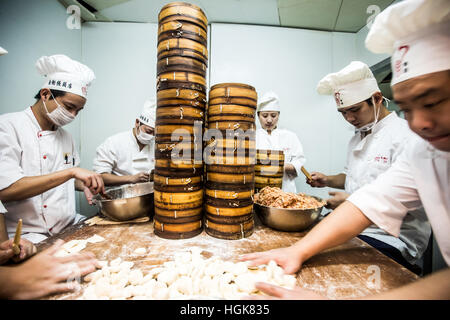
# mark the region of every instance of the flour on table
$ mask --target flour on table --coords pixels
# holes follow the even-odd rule
[[[87,243],[97,243],[105,240],[104,238],[96,234],[91,237],[87,239],[83,240],[71,240],[63,244],[60,250],[57,251],[54,256],[58,257],[62,257],[77,253],[81,251],[86,247]]]

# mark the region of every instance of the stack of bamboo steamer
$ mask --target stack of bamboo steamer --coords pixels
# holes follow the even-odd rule
[[[282,188],[282,184],[284,169],[284,155],[283,151],[258,149],[256,152],[255,179],[255,192],[257,192],[266,186]]]
[[[205,230],[211,236],[223,239],[239,239],[250,236],[253,232],[254,226],[253,213],[254,175],[255,153],[255,117],[257,102],[257,94],[254,88],[248,85],[235,83],[226,83],[213,86],[210,91],[207,116],[208,122],[208,135],[211,139],[207,144],[205,151],[206,173],[205,200]],[[214,152],[210,152],[211,148]]]
[[[155,152],[154,196],[155,202],[154,231],[157,236],[170,239],[180,239],[193,237],[202,232],[203,185],[202,137],[206,107],[206,75],[208,55],[207,48],[207,19],[203,11],[197,6],[181,2],[173,2],[164,6],[159,13],[157,79],[156,143]],[[180,156],[174,158],[174,153]]]

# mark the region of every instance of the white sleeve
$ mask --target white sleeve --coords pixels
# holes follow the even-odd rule
[[[296,170],[298,176],[302,175],[301,174],[301,167],[305,164],[306,160],[304,154],[302,145],[299,140],[296,134],[292,133],[291,144],[292,142],[291,154],[292,158],[290,162],[286,162],[292,164]]]
[[[20,165],[22,158],[22,149],[18,141],[19,141],[15,131],[11,124],[3,118],[0,122],[0,191],[8,187],[25,176],[23,169]]]
[[[5,207],[3,205],[1,201],[0,202],[0,214],[4,214],[8,212],[7,211]]]
[[[408,152],[403,152],[395,163],[390,168],[371,183],[362,187],[352,194],[347,200],[352,203],[357,207],[374,223],[379,227],[392,235],[398,237],[403,220],[408,211],[422,207],[415,181],[410,171],[411,169],[408,159]]]
[[[117,162],[117,158],[113,149],[113,145],[110,141],[110,139],[108,139],[96,149],[96,156],[93,162],[93,171],[100,174],[103,173],[112,173],[114,167]]]

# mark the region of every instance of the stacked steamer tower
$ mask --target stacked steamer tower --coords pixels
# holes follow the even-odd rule
[[[159,13],[158,38],[156,133],[154,188],[155,207],[154,228],[156,236],[171,239],[180,239],[193,237],[202,232],[203,186],[202,133],[206,108],[206,75],[208,54],[207,49],[207,19],[203,11],[197,6],[181,2],[173,2],[163,7]]]
[[[205,202],[205,230],[211,236],[223,239],[239,239],[250,236],[253,232],[254,222],[252,213],[254,188],[255,137],[255,115],[257,103],[257,94],[254,88],[248,85],[235,83],[225,83],[215,85],[210,89],[209,98],[207,120],[208,131],[207,138],[211,138],[205,149],[206,175]]]

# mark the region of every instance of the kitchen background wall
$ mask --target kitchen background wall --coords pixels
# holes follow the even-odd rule
[[[82,167],[91,169],[96,147],[111,135],[124,130],[131,130],[145,100],[156,95],[156,57],[157,25],[153,23],[128,23],[94,22],[83,23],[80,29],[67,29],[66,22],[69,15],[61,4],[53,0],[30,1],[26,0],[2,0],[0,4],[0,45],[10,52],[0,58],[0,113],[21,111],[34,103],[33,98],[43,83],[34,66],[36,60],[42,55],[65,54],[86,64],[94,70],[97,78],[90,88],[88,102],[78,118],[67,128],[74,138],[80,153]],[[209,32],[209,86],[222,82],[243,82],[255,87],[260,96],[270,89],[277,92],[280,98],[282,109],[279,126],[294,131],[302,143],[307,161],[305,167],[310,171],[318,171],[330,174],[341,172],[345,164],[347,144],[353,131],[336,110],[333,98],[316,94],[316,85],[325,74],[339,70],[355,59],[373,65],[385,59],[387,55],[374,55],[367,50],[363,44],[369,28],[363,27],[358,33],[345,33],[265,26],[212,23]],[[298,191],[325,197],[330,189],[312,189],[301,175],[296,181]],[[80,213],[90,216],[96,212],[96,208],[88,205],[83,196],[77,195],[77,208]],[[442,262],[435,252],[436,269]]]

